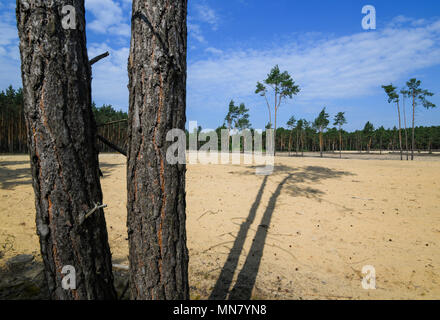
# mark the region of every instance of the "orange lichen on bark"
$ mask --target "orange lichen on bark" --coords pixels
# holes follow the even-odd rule
[[[157,145],[155,140],[156,136],[156,131],[161,122],[161,114],[163,106],[163,101],[164,97],[163,90],[163,79],[161,74],[159,74],[160,83],[159,94],[159,105],[157,119],[157,123],[154,132],[153,139],[153,143],[155,147],[157,155],[160,159],[160,185],[162,193],[162,202],[160,222],[159,226],[158,235],[158,240],[160,251],[161,256],[158,261],[159,267],[159,273],[162,278],[162,257],[163,251],[162,238],[163,222],[165,214],[166,196],[165,190],[164,167],[164,162],[159,149]]]

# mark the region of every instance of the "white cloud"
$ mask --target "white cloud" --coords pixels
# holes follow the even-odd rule
[[[223,51],[219,49],[213,47],[209,47],[205,49],[205,52],[210,53],[215,55],[219,55],[223,53]]]
[[[88,47],[88,54],[90,59],[106,51],[110,51],[110,56],[93,65],[93,79],[92,83],[93,87],[93,99],[100,103],[110,103],[117,107],[126,109],[128,105],[128,94],[127,85],[128,81],[127,68],[127,64],[129,48],[125,47],[114,49],[105,44],[90,43]],[[19,40],[15,24],[15,18],[13,13],[5,13],[0,16],[0,47],[0,68],[2,76],[0,78],[0,90],[2,90],[10,84],[17,88],[22,86],[21,82],[19,49],[18,44]],[[99,1],[86,0],[91,5],[96,5]],[[109,28],[117,28],[115,25]],[[114,29],[113,34],[118,33]]]
[[[10,13],[6,13],[6,12],[0,15],[0,35],[1,33],[0,42],[0,46],[6,46],[17,43],[18,39],[18,35],[14,16]]]
[[[86,0],[85,2],[86,10],[90,11],[96,19],[87,24],[89,29],[97,33],[116,35],[120,36],[129,37],[130,35],[130,26],[124,18],[124,12],[121,8],[120,4],[116,1],[110,0]]]
[[[217,30],[218,28],[219,18],[217,14],[212,8],[205,4],[195,4],[194,7],[196,11],[196,18],[202,22],[209,24],[213,30]]]
[[[205,43],[206,41],[202,33],[200,25],[193,23],[192,23],[188,21],[188,29],[189,35],[201,43]]]
[[[219,21],[220,21],[219,17],[215,11],[205,3],[201,4],[195,4],[189,7],[188,22],[188,28],[189,36],[198,41],[199,43],[206,44],[207,42],[203,34],[202,26],[208,24],[212,30],[215,31],[218,29]]]
[[[20,60],[18,42],[18,35],[13,12],[6,12],[0,15],[0,70],[3,77],[0,77],[0,90],[2,90],[11,84],[16,88],[21,87],[20,66]]]
[[[307,45],[292,43],[281,48],[273,48],[266,50],[239,50],[235,49],[189,64],[188,89],[189,105],[202,107],[221,108],[228,97],[239,97],[248,101],[254,101],[255,82],[263,80],[272,67],[277,63],[282,70],[288,70],[301,88],[301,92],[297,99],[305,103],[312,102],[325,102],[330,99],[366,97],[383,84],[395,81],[422,68],[440,64],[440,21],[435,21],[415,28],[411,22],[405,27],[388,27],[380,31],[372,32],[365,32],[337,38],[301,42]]]

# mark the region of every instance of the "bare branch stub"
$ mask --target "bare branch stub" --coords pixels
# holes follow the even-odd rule
[[[108,51],[104,53],[95,57],[89,61],[90,66],[94,64],[104,58],[108,56],[109,56],[109,52]]]

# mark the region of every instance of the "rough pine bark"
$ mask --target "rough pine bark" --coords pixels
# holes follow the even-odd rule
[[[171,129],[184,129],[186,118],[186,69],[187,29],[186,25],[187,7],[187,0],[134,0],[132,10],[132,38],[128,65],[129,81],[129,124],[127,178],[128,198],[127,205],[128,217],[127,221],[130,259],[130,289],[132,298],[140,300],[153,299],[189,299],[188,278],[188,253],[186,244],[185,181],[186,166],[182,164],[170,165],[166,159],[166,151],[172,142],[166,142],[166,134]]]
[[[102,195],[98,171],[98,160],[96,144],[96,130],[91,107],[91,74],[86,47],[84,8],[84,0],[31,1],[27,0],[18,0],[16,12],[20,47],[22,76],[24,96],[24,106],[32,173],[32,180],[35,196],[37,233],[39,237],[46,278],[51,298],[63,300],[96,299],[115,299],[116,295],[113,284],[112,265],[105,219],[103,209],[99,210],[84,221],[84,216],[97,202],[102,203]],[[76,273],[76,290],[66,290],[62,288],[62,268],[67,265],[74,266]],[[66,5],[74,6],[76,13],[76,29],[63,29],[61,22],[64,16],[61,9]]]

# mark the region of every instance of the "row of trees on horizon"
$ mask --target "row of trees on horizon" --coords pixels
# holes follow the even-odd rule
[[[343,125],[347,123],[344,112],[338,112],[333,118],[333,127],[329,127],[330,123],[330,117],[324,107],[317,117],[312,122],[305,119],[296,119],[293,115],[287,122],[287,131],[284,127],[277,128],[277,115],[280,107],[283,102],[299,94],[301,90],[287,71],[281,72],[278,65],[271,69],[264,82],[257,82],[255,93],[264,98],[268,111],[268,122],[266,129],[274,129],[275,135],[275,151],[284,151],[288,150],[290,155],[293,146],[297,155],[299,151],[320,151],[321,158],[324,151],[334,151],[337,147],[342,157],[342,150],[354,150],[370,152],[371,149],[378,149],[381,153],[383,149],[392,150],[398,149],[402,160],[405,149],[407,161],[411,150],[411,160],[414,160],[414,150],[427,150],[431,153],[432,149],[438,148],[438,140],[436,127],[415,127],[415,114],[416,106],[420,105],[427,109],[437,107],[431,102],[427,98],[434,94],[421,88],[421,81],[413,78],[406,82],[406,86],[400,90],[400,94],[396,92],[396,88],[392,84],[382,87],[387,95],[389,103],[396,103],[398,114],[398,128],[386,129],[382,126],[376,129],[368,120],[363,129],[349,132],[343,130]],[[225,129],[236,134],[243,130],[251,129],[248,110],[243,102],[237,107],[232,99],[223,125],[216,130],[218,136],[221,129]],[[405,99],[411,99],[412,109],[412,122],[411,135],[408,133],[405,104]],[[403,145],[400,108],[399,102],[403,100],[405,145]],[[197,131],[202,131],[200,126]],[[269,98],[270,90],[272,94]],[[409,145],[409,135],[411,140]]]

